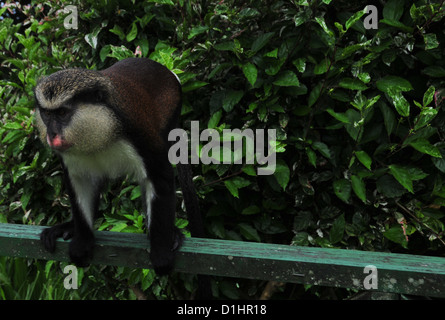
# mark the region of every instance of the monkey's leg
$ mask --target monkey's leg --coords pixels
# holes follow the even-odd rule
[[[173,169],[169,162],[162,162],[162,168],[160,168],[153,174],[151,174],[151,179],[154,189],[154,196],[151,202],[151,221],[148,221],[149,225],[149,238],[151,243],[150,258],[156,273],[161,274],[167,274],[172,270],[177,249],[181,246],[183,239],[183,235],[179,229],[175,227],[175,195],[174,174]]]
[[[72,239],[69,246],[69,254],[71,261],[80,267],[88,265],[93,255],[95,240],[93,232],[93,224],[96,213],[98,209],[100,189],[102,185],[101,181],[92,177],[77,175],[72,176],[68,174],[70,178],[67,185],[71,203],[73,232],[72,230]]]

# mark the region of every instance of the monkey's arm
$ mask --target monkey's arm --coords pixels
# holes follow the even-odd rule
[[[46,249],[51,252],[54,252],[57,238],[61,237],[65,240],[72,239],[69,248],[69,254],[72,261],[79,266],[87,266],[89,260],[92,256],[94,245],[94,236],[92,230],[92,225],[95,214],[97,210],[99,197],[99,183],[92,182],[91,179],[69,179],[69,174],[67,168],[63,165],[66,187],[70,199],[71,205],[72,220],[68,222],[60,224],[44,230],[41,235],[41,239]]]

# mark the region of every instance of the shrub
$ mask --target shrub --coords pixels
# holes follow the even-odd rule
[[[67,199],[62,188],[60,165],[37,139],[32,124],[32,89],[39,77],[66,67],[104,68],[125,57],[139,55],[159,61],[178,74],[183,85],[184,101],[182,116],[184,127],[190,129],[189,122],[199,120],[200,129],[276,129],[276,169],[273,175],[256,175],[257,165],[240,164],[194,166],[195,180],[209,237],[234,240],[440,255],[444,252],[444,215],[442,207],[445,200],[444,85],[445,71],[443,22],[445,13],[443,2],[390,0],[377,7],[377,29],[366,29],[364,21],[372,18],[359,1],[302,0],[282,1],[183,1],[161,0],[148,2],[116,1],[74,1],[79,13],[79,30],[63,29],[65,1],[33,2],[28,6],[15,5],[15,13],[1,8],[0,34],[2,125],[0,132],[1,222],[53,225],[68,218]],[[101,229],[142,233],[142,222],[134,201],[141,194],[133,185],[112,185],[100,205],[105,217],[98,223]],[[161,279],[160,286],[153,286],[153,273],[120,269],[113,271],[128,284],[138,284],[155,295],[178,296],[178,286],[193,290],[192,276],[177,275],[172,282],[175,293]],[[263,282],[214,278],[215,296],[232,298],[258,297],[265,286]],[[295,297],[299,291],[288,285],[279,297]],[[179,224],[183,228],[187,221],[178,202]],[[323,289],[313,289],[316,295],[323,297]]]

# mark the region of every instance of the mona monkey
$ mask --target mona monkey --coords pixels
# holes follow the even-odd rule
[[[168,150],[171,144],[168,140],[168,133],[178,125],[181,108],[181,85],[175,74],[157,62],[144,58],[125,59],[102,71],[79,69],[70,69],[59,71],[39,81],[35,89],[36,110],[35,117],[41,140],[60,156],[64,174],[64,179],[71,204],[72,220],[46,229],[41,234],[41,240],[47,251],[54,252],[57,238],[70,239],[69,250],[70,259],[78,266],[86,266],[93,255],[94,244],[93,225],[98,209],[100,190],[107,180],[128,175],[141,185],[149,238],[151,243],[150,254],[151,263],[158,274],[166,274],[172,269],[176,252],[183,242],[183,234],[174,226],[175,212],[175,192],[174,171],[168,159]],[[202,238],[203,232],[196,194],[191,179],[191,169],[187,164],[177,164],[178,173],[193,236]]]

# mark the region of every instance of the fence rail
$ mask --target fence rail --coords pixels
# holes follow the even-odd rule
[[[356,289],[437,297],[445,297],[445,258],[425,256],[339,249],[318,248],[247,242],[207,239],[187,238],[178,254],[174,271],[179,272],[276,281],[348,288]],[[137,234],[97,231],[96,236],[96,245],[92,264],[98,264],[139,268],[151,268],[148,256],[149,242],[145,234]],[[52,254],[45,251],[39,240],[39,235],[45,227],[13,224],[0,224],[0,256],[31,258],[47,260],[69,261],[68,254],[68,241],[58,240],[56,251]],[[371,279],[374,274],[377,278]]]

